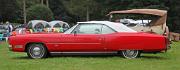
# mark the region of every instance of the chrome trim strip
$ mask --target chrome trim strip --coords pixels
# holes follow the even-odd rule
[[[113,53],[111,54],[115,53],[119,53],[117,51],[114,51],[110,52],[51,52],[49,53],[53,53],[66,54],[72,54],[70,53],[75,54],[81,53],[88,54],[109,54]]]
[[[49,44],[102,44],[100,43],[46,43]]]

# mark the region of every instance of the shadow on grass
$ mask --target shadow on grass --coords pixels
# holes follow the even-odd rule
[[[75,58],[110,58],[114,57],[123,58],[122,55],[119,55],[116,54],[112,55],[52,55],[45,59],[52,58],[63,58],[61,57],[66,58],[70,58],[68,57]],[[141,56],[137,59],[149,59],[162,60],[167,60],[168,58],[157,56]],[[21,57],[15,57],[12,59],[32,59],[27,56],[23,56]]]
[[[20,57],[13,57],[13,59],[32,59],[27,56],[22,56]]]
[[[66,57],[64,58],[68,57],[66,58],[70,57],[81,58],[108,58],[117,57],[124,58],[120,56],[122,55],[52,55],[54,56],[50,56],[50,58],[57,58]]]
[[[150,59],[163,60],[167,60],[170,59],[165,57],[159,56],[140,56],[141,59]]]

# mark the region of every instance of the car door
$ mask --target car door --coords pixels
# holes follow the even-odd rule
[[[119,39],[119,36],[117,35],[117,31],[116,31],[110,27],[106,25],[103,25],[102,30],[102,34],[104,37],[104,42],[103,40],[104,44],[103,45],[105,50],[108,51],[115,51],[113,50],[117,49],[118,46],[117,43],[119,44],[120,43],[119,40],[116,39]]]
[[[61,51],[80,51],[78,52],[85,51],[104,51],[103,44],[102,46],[103,40],[104,37],[101,35],[101,31],[102,25],[98,24],[80,24],[69,34],[65,34],[61,36],[63,37],[59,38],[63,40],[59,40],[61,44],[60,45],[58,49]]]

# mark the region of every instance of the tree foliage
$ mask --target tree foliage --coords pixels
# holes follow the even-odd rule
[[[51,9],[47,7],[47,6],[39,4],[32,6],[31,7],[27,9],[27,16],[28,20],[45,20],[49,21],[53,20],[53,14],[51,10],[49,10]]]
[[[18,8],[16,0],[0,0],[0,21],[6,22],[7,21],[15,22],[15,21],[18,17],[18,15],[17,15],[19,12],[19,8]]]
[[[140,8],[162,9],[168,11],[168,15],[167,24],[169,27],[171,31],[178,32],[180,33],[180,14],[178,13],[180,8],[180,1],[176,0],[49,0],[49,5],[48,12],[51,10],[52,10],[53,14],[54,14],[53,16],[56,20],[60,20],[68,22],[72,22],[74,23],[78,21],[86,21],[87,17],[91,20],[108,20],[108,17],[105,15],[107,14],[111,11],[118,10],[135,9]],[[0,21],[4,21],[5,22],[6,20],[14,22],[14,21],[21,22],[23,19],[23,0],[0,0]],[[28,11],[27,11],[29,14],[30,6],[31,8],[37,4],[41,4],[41,2],[42,0],[26,0],[26,8],[28,8]],[[36,14],[35,14],[33,18],[31,16],[31,19],[36,19],[40,16],[45,12],[38,8],[35,8],[33,13],[38,13],[40,14]],[[45,2],[48,0],[43,0],[46,5],[46,3]],[[52,14],[52,13],[48,13],[50,14]],[[43,17],[42,19],[44,19]]]
[[[97,5],[98,7],[98,5],[96,1],[92,0],[77,0],[79,1],[75,0],[69,0],[67,1],[63,1],[63,4],[68,12],[69,13],[74,15],[80,18],[80,20],[84,20],[89,19],[87,18],[91,16],[89,15],[94,15],[94,13],[97,13],[98,9]]]

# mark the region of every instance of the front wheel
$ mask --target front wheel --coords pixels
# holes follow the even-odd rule
[[[123,57],[130,59],[137,58],[139,55],[140,57],[140,51],[136,50],[123,50],[122,52],[121,50]]]
[[[47,57],[47,52],[48,54],[47,50],[44,45],[40,44],[31,44],[27,49],[27,54],[30,58],[37,59],[43,58]]]

